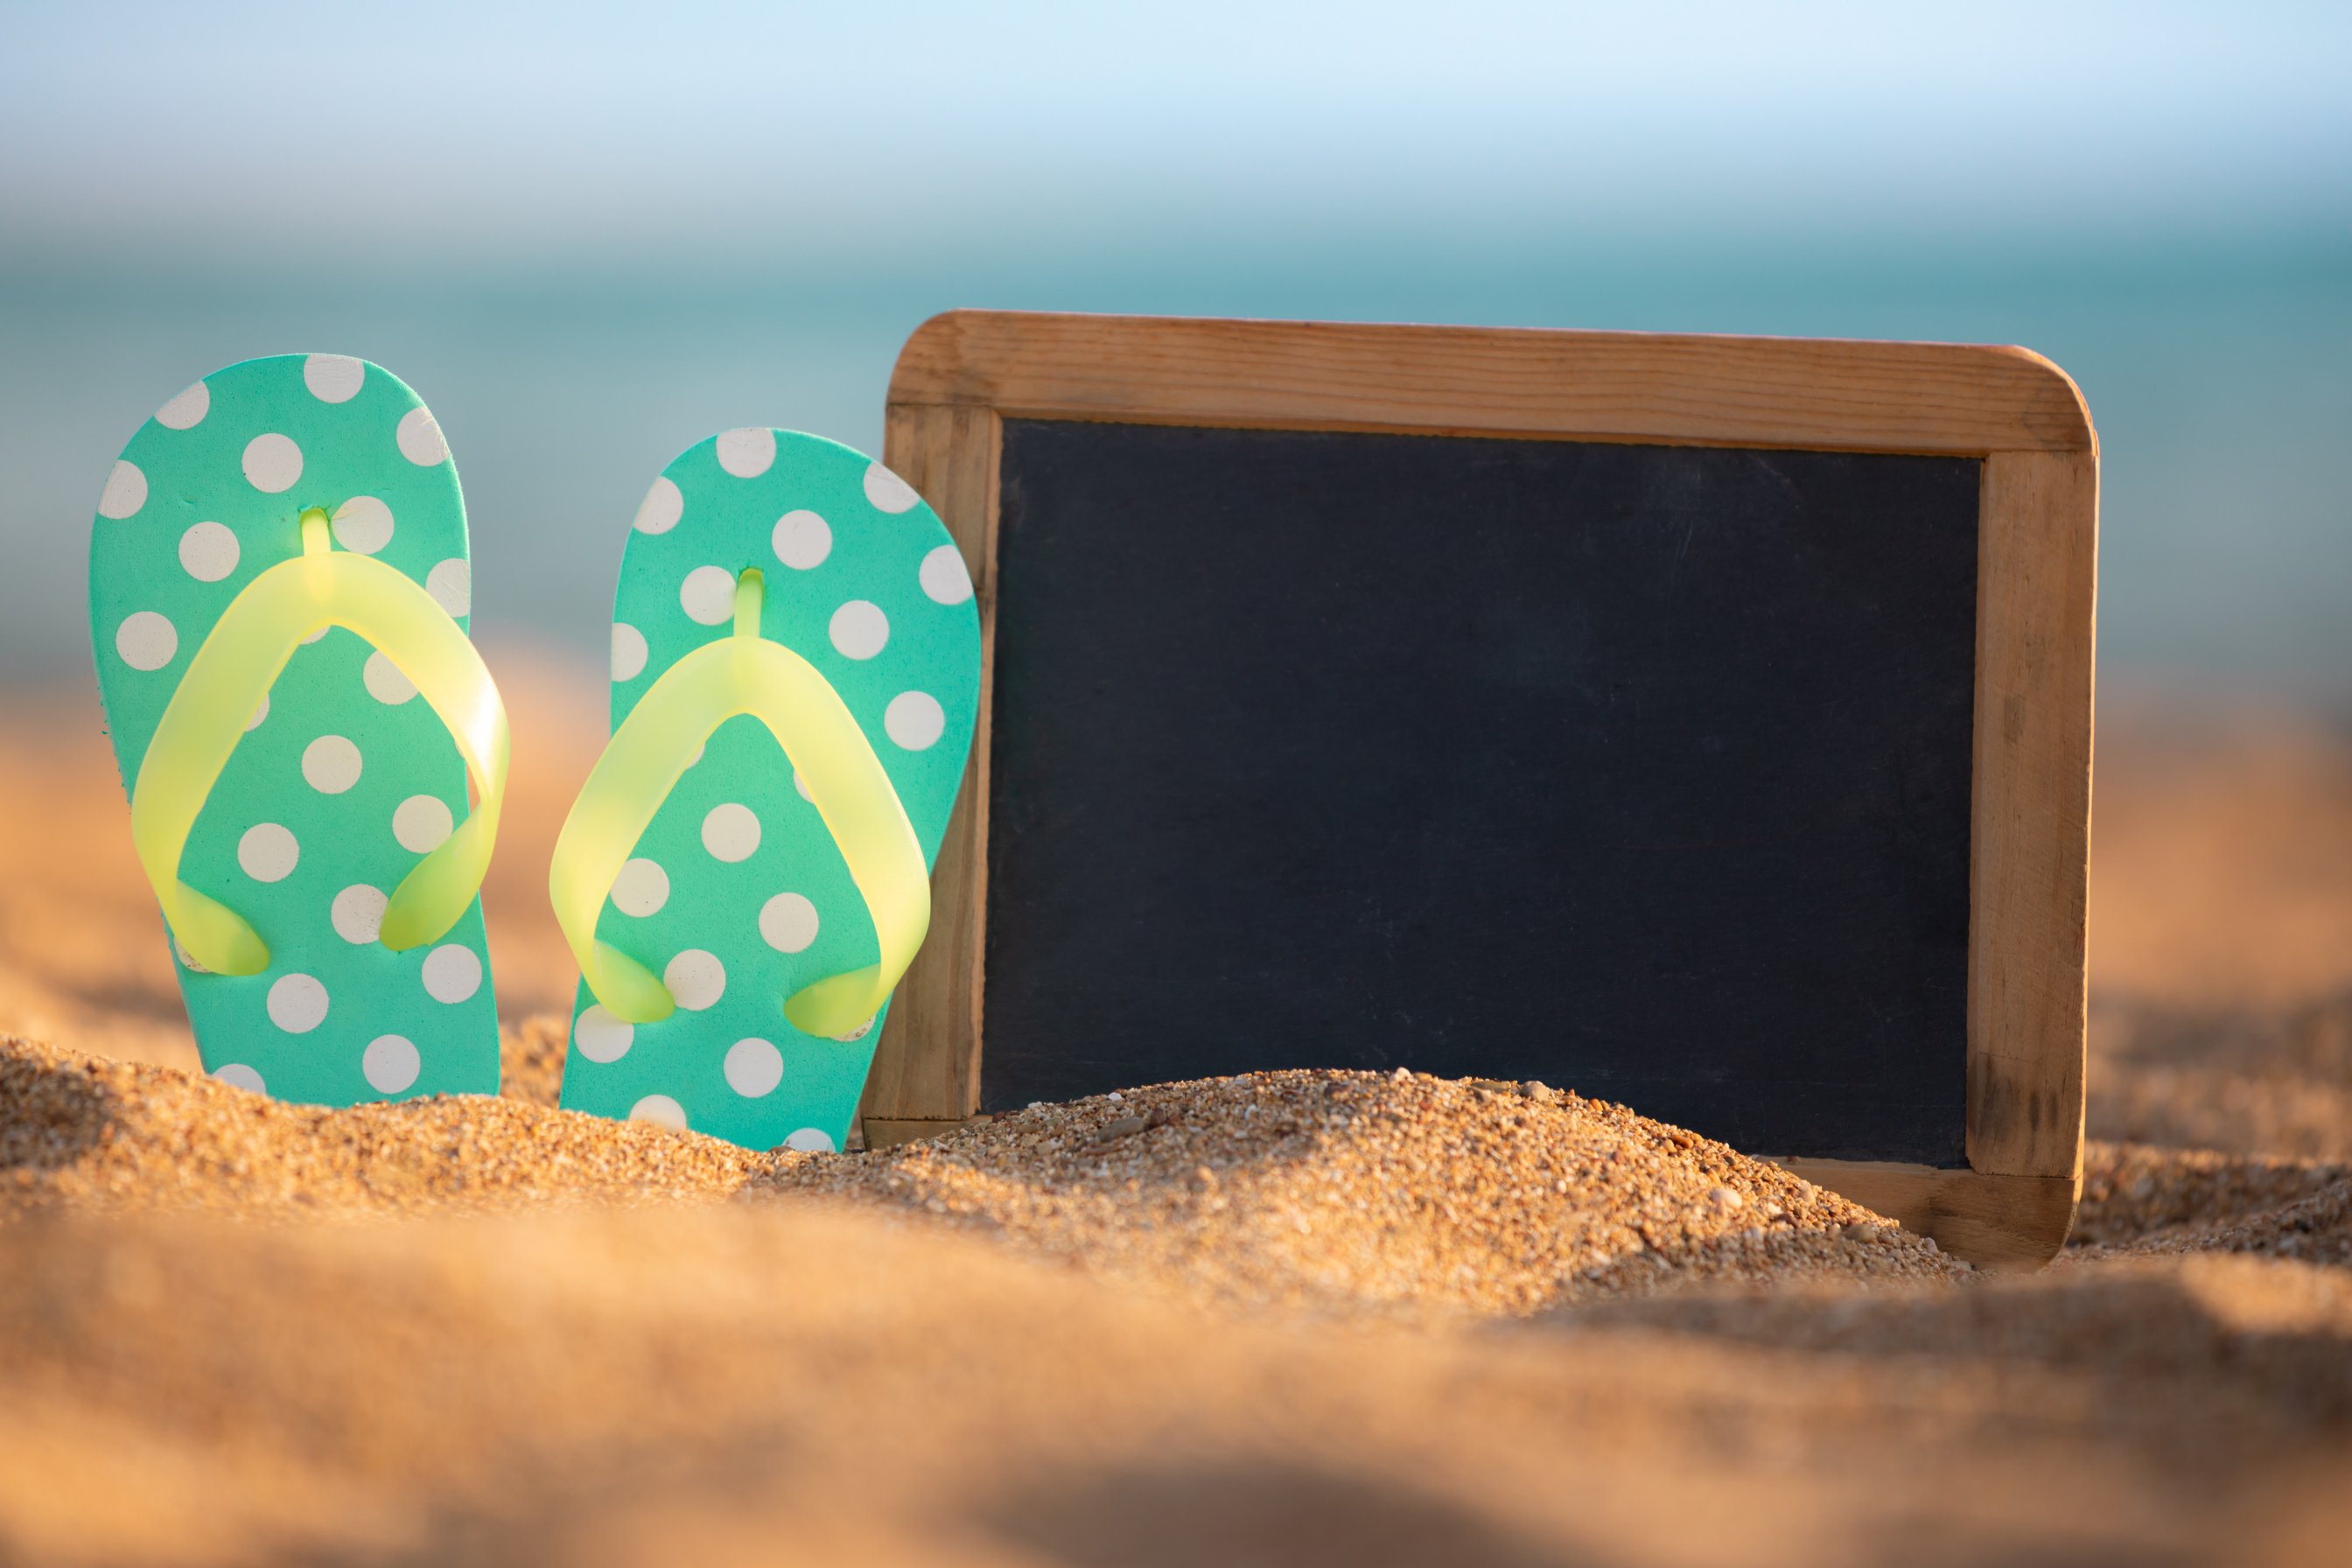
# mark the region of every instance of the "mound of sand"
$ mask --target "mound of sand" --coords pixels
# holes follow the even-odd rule
[[[110,1060],[16,1038],[0,1037],[0,1215],[38,1209],[211,1209],[241,1213],[421,1213],[547,1201],[709,1199],[738,1190],[763,1160],[715,1140],[554,1111],[507,1098],[453,1096],[335,1110],[284,1103],[175,1068]]]
[[[1714,1142],[1611,1105],[1543,1089],[1496,1089],[1412,1076],[1292,1071],[1172,1085],[1024,1112],[940,1140],[866,1154],[751,1153],[710,1139],[551,1110],[518,1098],[446,1097],[336,1110],[287,1105],[169,1068],[116,1062],[12,1038],[0,1044],[0,1208],[210,1208],[239,1212],[415,1213],[554,1202],[712,1200],[751,1188],[771,1202],[819,1197],[911,1213],[1129,1281],[1234,1305],[1519,1315],[1565,1300],[1715,1282],[1817,1277],[1882,1282],[1948,1279],[1965,1268],[1859,1206]],[[511,1033],[509,1049],[531,1050],[550,1029]]]
[[[897,1205],[1121,1279],[1163,1284],[1227,1305],[1517,1315],[1563,1300],[1696,1285],[1821,1278],[1874,1282],[1948,1280],[1968,1268],[1866,1209],[1722,1144],[1612,1105],[1535,1085],[1490,1087],[1399,1072],[1392,1075],[1292,1070],[1162,1086],[1028,1110],[937,1140],[865,1155],[818,1156],[782,1164],[756,1184],[767,1193],[819,1194]]]

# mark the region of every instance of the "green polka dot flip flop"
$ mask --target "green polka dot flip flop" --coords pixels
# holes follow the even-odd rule
[[[289,355],[247,361],[208,376],[169,401],[131,439],[105,485],[93,527],[89,579],[94,649],[110,736],[131,803],[134,842],[173,940],[183,993],[205,1067],[219,1079],[287,1100],[332,1105],[440,1092],[496,1092],[499,1076],[498,1030],[478,890],[494,840],[509,758],[506,720],[495,686],[465,633],[471,582],[461,490],[440,429],[410,388],[377,366],[341,355]],[[467,816],[468,773],[479,803]]]
[[[583,973],[561,1099],[566,1108],[696,1130],[753,1148],[838,1149],[856,1111],[886,1003],[929,927],[930,868],[965,771],[979,705],[980,630],[966,564],[939,520],[902,479],[855,450],[806,434],[742,428],[700,443],[671,462],[640,505],[623,561],[612,646],[614,736],[565,822],[550,875],[556,912]]]

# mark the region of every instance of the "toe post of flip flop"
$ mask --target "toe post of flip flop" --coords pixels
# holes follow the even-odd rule
[[[929,874],[966,770],[980,700],[980,629],[967,566],[943,525],[904,480],[855,449],[803,433],[741,428],[700,442],[669,463],[639,506],[623,559],[612,639],[612,738],[565,822],[550,872],[551,898],[583,974],[562,1092],[563,1107],[704,1132],[752,1148],[839,1149],[855,1116],[891,993],[923,939],[929,918]]]
[[[131,438],[104,486],[90,541],[90,603],[94,651],[110,739],[131,805],[134,846],[167,924],[179,980],[205,1068],[220,1079],[289,1100],[334,1105],[442,1092],[495,1093],[499,1079],[498,1031],[478,889],[494,843],[508,768],[508,726],[497,689],[466,634],[471,586],[467,522],[457,479],[439,426],[412,390],[381,367],[347,356],[310,354],[249,360],[204,378],[167,402]]]

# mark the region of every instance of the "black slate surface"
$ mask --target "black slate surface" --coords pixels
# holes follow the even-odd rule
[[[982,1098],[990,1110],[1158,1081],[1294,1065],[1548,1080],[1758,1152],[1962,1165],[1978,463],[1923,457],[1008,421],[1002,460]]]

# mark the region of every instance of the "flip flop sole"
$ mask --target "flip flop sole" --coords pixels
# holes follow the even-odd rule
[[[610,1016],[581,985],[561,1100],[565,1108],[690,1128],[750,1147],[840,1148],[856,1112],[883,1017],[847,1041],[806,1036],[784,1018],[782,1000],[803,986],[877,962],[875,930],[842,857],[769,730],[744,715],[720,725],[646,828],[598,919],[597,936],[663,976],[679,1007],[662,1022],[630,1026]],[[693,649],[730,635],[735,584],[745,568],[760,567],[766,584],[760,634],[801,654],[836,689],[897,789],[929,866],[934,860],[966,768],[979,702],[980,627],[965,564],[942,524],[908,485],[859,452],[817,437],[773,430],[738,430],[698,443],[670,463],[641,505],[624,557],[614,626],[612,721],[615,729],[664,671]]]
[[[340,626],[297,649],[239,741],[185,844],[182,879],[246,917],[270,947],[269,968],[245,977],[200,973],[173,944],[181,987],[205,1065],[215,1077],[289,1100],[337,1105],[445,1092],[496,1093],[499,1079],[496,1014],[479,900],[436,943],[395,953],[375,940],[387,895],[468,809],[466,768],[438,719],[390,661]],[[372,555],[417,582],[463,626],[471,598],[467,526],[458,481],[437,424],[409,387],[376,365],[345,356],[287,355],[247,361],[212,374],[170,401],[133,436],[105,485],[90,542],[90,614],[100,693],[126,793],[192,657],[236,595],[266,569],[301,553],[300,512],[326,510],[337,547]]]

